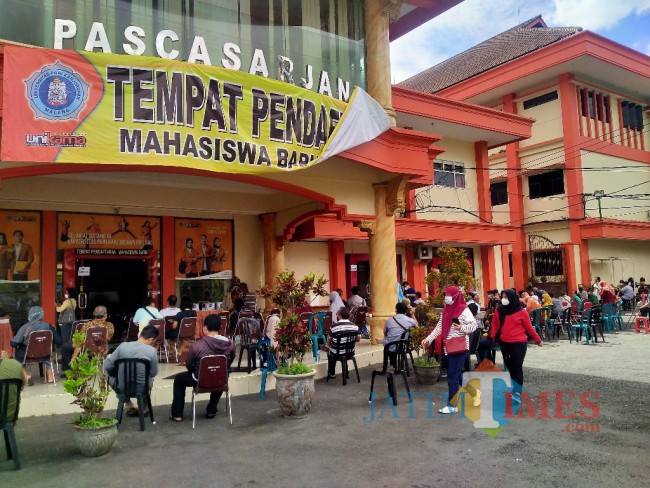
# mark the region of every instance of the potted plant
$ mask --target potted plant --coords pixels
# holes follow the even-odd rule
[[[278,305],[282,311],[282,318],[276,329],[274,338],[277,343],[276,352],[280,357],[277,363],[282,365],[273,373],[276,380],[276,391],[278,400],[285,418],[302,418],[310,411],[314,394],[314,378],[316,371],[302,362],[303,357],[311,348],[310,332],[307,326],[301,322],[296,309],[307,303],[307,298],[311,295],[324,297],[327,293],[324,287],[327,281],[322,275],[308,274],[299,282],[295,277],[295,273],[291,271],[283,271],[276,277],[274,286],[267,285],[257,291],[261,296]]]
[[[410,330],[409,337],[409,341],[411,350],[416,352],[416,357],[413,361],[413,365],[416,378],[419,384],[428,385],[436,383],[440,376],[440,364],[433,355],[429,353],[428,349],[423,349],[421,345],[422,340],[429,335],[439,320],[439,314],[428,304],[418,306],[415,310],[415,314],[418,326]]]
[[[66,379],[63,384],[65,391],[76,397],[72,404],[78,404],[84,412],[74,422],[74,438],[77,445],[82,454],[88,457],[95,457],[103,455],[109,452],[117,436],[117,421],[113,418],[105,418],[101,416],[105,406],[110,390],[107,379],[102,370],[101,364],[102,358],[100,354],[90,354],[86,351],[82,351],[70,364],[70,368],[66,373]],[[73,346],[80,347],[84,342],[86,337],[81,333],[75,333],[73,337]]]

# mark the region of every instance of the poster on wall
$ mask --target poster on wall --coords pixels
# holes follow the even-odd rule
[[[12,74],[3,81],[4,112],[12,115],[3,119],[2,160],[71,163],[163,165],[226,173],[255,174],[301,170],[375,138],[393,125],[385,110],[362,89],[356,87],[348,103],[295,85],[233,70],[152,57],[4,46],[4,71]]]
[[[88,254],[93,254],[93,250],[160,250],[160,219],[156,217],[142,216],[68,213],[58,213],[58,226],[57,241],[59,249],[86,249]]]
[[[39,212],[0,210],[0,281],[33,282],[40,282],[40,226],[41,218]]]
[[[233,264],[234,260],[233,251],[233,222],[229,220],[175,219],[175,262],[177,279],[231,279],[233,275]]]

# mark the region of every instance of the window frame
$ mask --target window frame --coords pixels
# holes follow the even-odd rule
[[[433,184],[435,186],[446,188],[466,188],[466,173],[464,163],[455,161],[436,159],[433,163],[434,167]],[[451,184],[443,184],[447,181],[451,181]],[[435,167],[439,165],[439,169]]]
[[[509,202],[509,196],[507,188],[507,181],[499,181],[490,184],[490,191],[491,205],[494,206],[508,204]],[[502,197],[499,201],[496,197],[505,195],[505,202]]]
[[[566,194],[566,188],[564,178],[564,169],[557,169],[554,170],[528,176],[528,187],[529,199],[531,200]],[[561,182],[561,192],[559,187]]]

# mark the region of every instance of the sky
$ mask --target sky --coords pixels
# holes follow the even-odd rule
[[[650,0],[464,0],[462,3],[391,43],[392,81],[397,83],[500,33],[540,14],[549,27],[579,26],[650,56]]]

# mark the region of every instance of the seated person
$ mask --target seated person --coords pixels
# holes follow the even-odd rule
[[[264,337],[268,338],[272,347],[277,347],[277,342],[275,339],[275,331],[281,320],[279,314],[275,313],[270,315],[267,319],[264,331]]]
[[[156,327],[147,325],[142,331],[137,341],[127,342],[121,343],[114,352],[105,358],[104,363],[104,367],[109,377],[108,380],[111,387],[118,393],[117,388],[119,384],[118,371],[116,365],[117,360],[122,359],[143,359],[149,361],[150,365],[150,382],[148,386],[150,391],[153,384],[153,378],[158,374],[158,355],[156,350],[153,345],[158,337],[159,330]],[[125,403],[125,407],[129,416],[138,416],[138,411],[129,397]],[[138,370],[138,381],[141,385],[144,381],[145,370]]]
[[[22,382],[20,389],[22,390],[29,379],[26,370],[23,369],[21,364],[17,360],[8,358],[8,355],[6,351],[0,351],[0,380],[7,379],[20,379]],[[7,418],[12,419],[16,415],[17,393],[14,389],[10,389],[7,407]]]
[[[384,345],[401,339],[404,333],[406,332],[404,338],[408,339],[408,331],[413,327],[417,327],[417,323],[414,319],[407,315],[409,311],[409,307],[404,302],[398,302],[395,307],[396,315],[386,321],[384,328],[384,338],[381,340]],[[389,356],[390,362],[393,367],[396,367],[396,361],[395,346],[389,346]]]
[[[148,325],[150,320],[155,319],[159,319],[163,318],[163,317],[156,307],[156,299],[152,296],[148,296],[144,301],[143,306],[136,311],[133,318],[133,322],[138,324],[139,328],[139,331],[142,331],[144,327]]]
[[[357,286],[352,286],[351,291],[352,295],[347,299],[347,304],[349,308],[355,307],[366,306],[366,302],[364,298],[359,295],[359,291]]]
[[[84,323],[79,331],[84,335],[90,327],[105,327],[107,330],[107,341],[110,341],[114,333],[114,327],[112,323],[107,321],[108,312],[106,307],[102,305],[95,306],[93,313],[93,320]],[[70,343],[66,343],[61,347],[62,369],[64,372],[69,368],[69,364],[79,353],[81,349],[80,347],[75,347]]]
[[[588,290],[588,301],[589,301],[595,306],[599,305],[600,301],[600,298],[598,294],[594,288],[590,287]]]
[[[177,307],[177,295],[170,295],[167,300],[167,307],[160,310],[160,314],[161,314],[163,318],[172,317],[178,314],[182,310]]]
[[[186,388],[196,386],[199,372],[200,361],[202,357],[212,355],[226,355],[229,367],[235,356],[235,343],[227,337],[219,335],[220,321],[218,315],[210,315],[205,319],[203,331],[204,335],[200,340],[193,343],[189,349],[186,362],[187,372],[176,374],[173,385],[173,397],[170,421],[182,422]],[[216,417],[218,402],[223,392],[211,392],[205,416],[210,419]]]
[[[539,309],[541,308],[541,304],[539,302],[539,298],[535,295],[531,295],[527,301],[526,307],[526,311],[530,314],[531,314],[533,310]]]
[[[177,339],[179,332],[181,322],[183,318],[196,318],[197,314],[195,310],[193,310],[193,304],[192,299],[188,296],[183,296],[181,300],[180,312],[179,312],[174,316],[174,320],[171,327],[167,328],[165,333],[166,339]]]
[[[416,293],[416,298],[413,303],[415,306],[424,305],[425,303],[425,302],[422,298],[422,292],[418,291]]]
[[[61,337],[54,334],[55,328],[42,320],[44,316],[44,310],[39,306],[35,306],[30,308],[28,315],[28,322],[23,325],[18,331],[14,337],[10,342],[10,345],[15,348],[14,358],[20,363],[24,362],[29,337],[32,332],[41,331],[51,331],[53,334],[53,340],[54,344],[60,346],[62,342]],[[27,384],[32,387],[34,383],[30,375],[26,371]]]
[[[345,333],[356,332],[357,334],[355,342],[360,341],[360,336],[358,335],[359,327],[349,321],[350,315],[350,309],[346,307],[342,307],[337,312],[337,319],[336,323],[331,329],[327,344],[328,348],[328,378],[331,379],[335,378],[335,372],[336,362],[335,355],[340,352],[331,348],[332,338]]]

